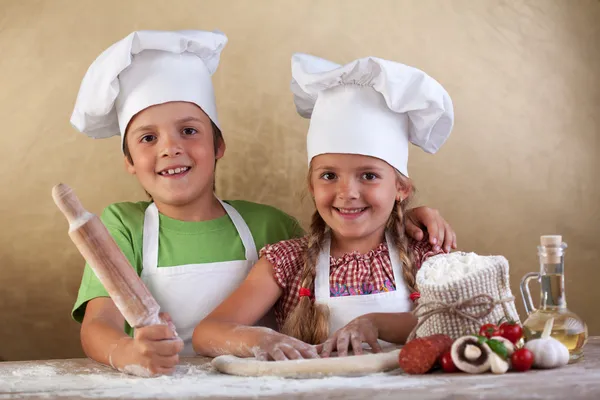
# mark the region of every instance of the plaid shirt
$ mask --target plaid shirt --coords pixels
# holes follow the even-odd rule
[[[395,290],[395,284],[387,245],[384,241],[376,248],[365,254],[361,254],[357,252],[347,253],[340,257],[330,257],[330,293],[331,297],[372,294]],[[304,262],[304,253],[307,247],[307,237],[289,240],[266,246],[260,251],[260,256],[266,258],[273,266],[275,279],[284,292],[274,307],[278,326],[282,327],[287,317],[300,301],[299,290],[301,286],[301,275]],[[429,257],[442,252],[434,252],[430,244],[426,241],[417,242],[410,239],[408,250],[412,252],[416,269],[420,268],[421,264]]]

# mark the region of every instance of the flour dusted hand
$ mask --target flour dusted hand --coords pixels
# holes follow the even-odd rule
[[[281,361],[297,359],[304,359],[319,358],[316,347],[289,336],[274,331],[263,334],[258,346],[253,348],[252,350],[257,360],[262,361],[268,361],[270,360]]]
[[[331,353],[336,350],[339,357],[347,356],[349,347],[352,346],[355,355],[359,355],[363,354],[363,349],[362,344],[367,343],[375,353],[381,352],[381,348],[378,342],[379,331],[376,325],[367,314],[353,320],[345,326],[337,331],[319,347],[321,357],[329,357]]]
[[[179,361],[179,354],[184,346],[183,342],[174,331],[172,322],[168,314],[161,314],[161,318],[168,323],[164,325],[151,325],[136,329],[133,338],[123,338],[120,342],[115,345],[110,354],[109,359],[112,366],[120,371],[134,375],[145,377],[171,374]]]

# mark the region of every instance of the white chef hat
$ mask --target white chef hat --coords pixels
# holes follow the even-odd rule
[[[198,105],[218,127],[219,125],[211,76],[218,67],[221,52],[227,42],[227,38],[223,33],[216,31],[212,32],[189,30],[187,31],[137,31],[130,34],[107,49],[91,64],[83,79],[71,118],[71,123],[75,128],[93,138],[105,138],[120,134],[122,141],[126,129],[133,116],[150,106],[173,101],[186,101]]]
[[[444,88],[435,80],[420,70],[402,64],[373,57],[361,58],[343,66],[317,57],[305,54],[294,54],[292,58],[292,81],[291,86],[298,114],[311,120],[307,138],[308,161],[319,154],[332,153],[360,154],[381,158],[407,177],[408,145],[410,141],[429,153],[435,153],[445,142],[452,130],[454,117],[452,101]]]

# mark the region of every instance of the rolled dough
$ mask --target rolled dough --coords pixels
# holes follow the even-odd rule
[[[226,374],[252,377],[265,376],[273,376],[302,379],[309,378],[317,378],[331,376],[360,376],[388,371],[399,368],[398,358],[400,350],[394,349],[389,351],[375,354],[354,355],[345,357],[337,357],[280,361],[259,361],[254,358],[240,358],[230,355],[219,356],[213,359],[211,363],[214,368],[221,372]]]

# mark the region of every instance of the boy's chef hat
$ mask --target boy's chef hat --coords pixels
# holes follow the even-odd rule
[[[407,177],[408,147],[409,141],[430,153],[435,153],[443,144],[451,133],[454,117],[452,101],[444,88],[435,80],[420,70],[402,64],[373,57],[361,58],[343,66],[317,57],[305,54],[295,54],[292,58],[292,80],[291,87],[298,113],[305,118],[310,118],[310,125],[307,137],[308,161],[319,154],[332,153],[360,154],[381,158]]]
[[[218,67],[221,52],[227,42],[227,37],[219,31],[212,32],[188,30],[190,31],[138,31],[134,32],[105,50],[91,65],[83,78],[71,119],[72,125],[80,131],[93,138],[105,138],[120,134],[122,139],[131,119],[139,112],[153,105],[174,101],[184,101],[194,103],[200,107],[218,127],[219,125],[211,76]]]

